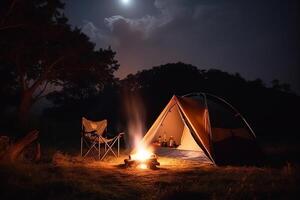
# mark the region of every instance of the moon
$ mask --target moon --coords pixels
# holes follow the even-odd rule
[[[126,5],[130,4],[131,0],[121,0],[122,4]]]
[[[124,4],[129,4],[130,2],[130,0],[122,0],[120,1]]]

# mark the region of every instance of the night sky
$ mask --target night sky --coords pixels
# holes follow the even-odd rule
[[[130,73],[167,63],[180,61],[194,65],[204,69],[214,68],[223,70],[232,73],[238,72],[244,77],[251,80],[260,77],[268,86],[271,80],[278,79],[291,84],[294,91],[300,92],[299,78],[300,74],[299,63],[299,3],[295,0],[272,0],[268,1],[260,0],[239,1],[223,0],[126,0],[106,0],[66,0],[66,15],[69,19],[71,24],[82,28],[83,32],[87,34],[97,46],[105,48],[110,45],[117,53],[117,58],[121,65],[116,75],[121,78]]]

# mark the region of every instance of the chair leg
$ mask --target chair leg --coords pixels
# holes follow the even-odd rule
[[[114,155],[116,158],[117,156],[113,150],[112,148],[116,141],[117,141],[117,137],[115,140],[110,143],[110,146],[106,141],[105,143],[105,147],[106,145],[108,149],[107,149],[101,159],[102,161],[110,150]]]
[[[98,143],[94,142],[90,147],[88,151],[87,151],[84,156],[85,158],[94,147],[97,151],[96,144]]]
[[[101,154],[100,143],[100,139],[98,139],[98,158],[100,161]]]
[[[119,158],[119,153],[120,149],[119,151],[120,147],[120,137],[118,137],[118,156]]]

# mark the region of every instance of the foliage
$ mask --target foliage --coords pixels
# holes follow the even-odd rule
[[[14,1],[6,0],[1,2],[0,16],[2,20],[0,24],[0,34],[1,32],[0,45],[1,52],[0,63],[1,69],[6,72],[5,76],[13,75],[14,84],[11,86],[18,89],[16,92],[20,94],[19,109],[20,119],[26,120],[31,107],[36,101],[54,91],[61,89],[72,90],[73,87],[80,82],[80,88],[85,88],[78,94],[85,96],[81,92],[101,91],[105,83],[112,81],[114,71],[118,69],[119,65],[114,58],[115,54],[110,48],[95,50],[94,44],[90,42],[88,37],[82,33],[80,29],[71,27],[63,13],[64,4],[59,0]]]
[[[74,85],[70,88],[66,87],[48,98],[55,104],[53,106],[45,110],[43,115],[42,132],[44,133],[45,141],[50,141],[45,138],[53,137],[53,144],[57,144],[61,141],[69,140],[70,145],[78,143],[78,138],[74,137],[74,133],[80,133],[80,121],[82,116],[96,120],[107,118],[109,122],[109,132],[113,134],[122,131],[126,132],[128,116],[124,113],[124,101],[128,100],[128,96],[135,97],[139,97],[142,105],[141,113],[145,114],[145,129],[149,128],[173,95],[182,95],[193,92],[205,92],[214,94],[224,98],[234,105],[246,118],[258,137],[267,136],[275,137],[284,135],[289,137],[296,136],[295,130],[297,130],[297,120],[294,116],[300,112],[299,103],[299,96],[289,92],[284,92],[280,90],[266,87],[261,79],[247,80],[242,77],[238,74],[232,74],[214,69],[206,70],[202,70],[194,66],[182,63],[176,63],[159,66],[128,75],[124,80],[115,80],[109,84],[105,85],[103,91],[100,93],[96,90],[89,89],[85,90],[84,83]],[[71,144],[71,138],[75,142]],[[83,81],[88,81],[88,79],[83,79]],[[61,132],[65,134],[58,134]]]
[[[245,79],[238,74],[230,74],[217,69],[201,70],[194,66],[182,63],[173,63],[154,67],[148,70],[144,70],[127,76],[122,82],[122,86],[132,93],[137,93],[142,96],[145,106],[148,112],[148,126],[150,126],[159,113],[173,95],[184,95],[193,92],[204,92],[211,93],[224,98],[234,105],[248,120],[254,129],[258,136],[267,135],[295,135],[294,130],[297,130],[297,119],[293,116],[297,116],[300,111],[299,102],[300,98],[289,90],[277,88],[273,86],[269,88],[259,79],[249,81]],[[283,86],[288,84],[280,84],[277,81],[277,85]]]

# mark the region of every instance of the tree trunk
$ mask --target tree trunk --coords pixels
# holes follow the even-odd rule
[[[15,143],[10,146],[6,152],[4,156],[3,160],[7,162],[15,162],[19,156],[24,150],[27,147],[35,141],[38,137],[39,131],[35,130],[29,132],[26,136],[20,139]],[[40,150],[39,143],[36,150],[36,155],[34,155],[35,159],[39,159],[40,157]]]

